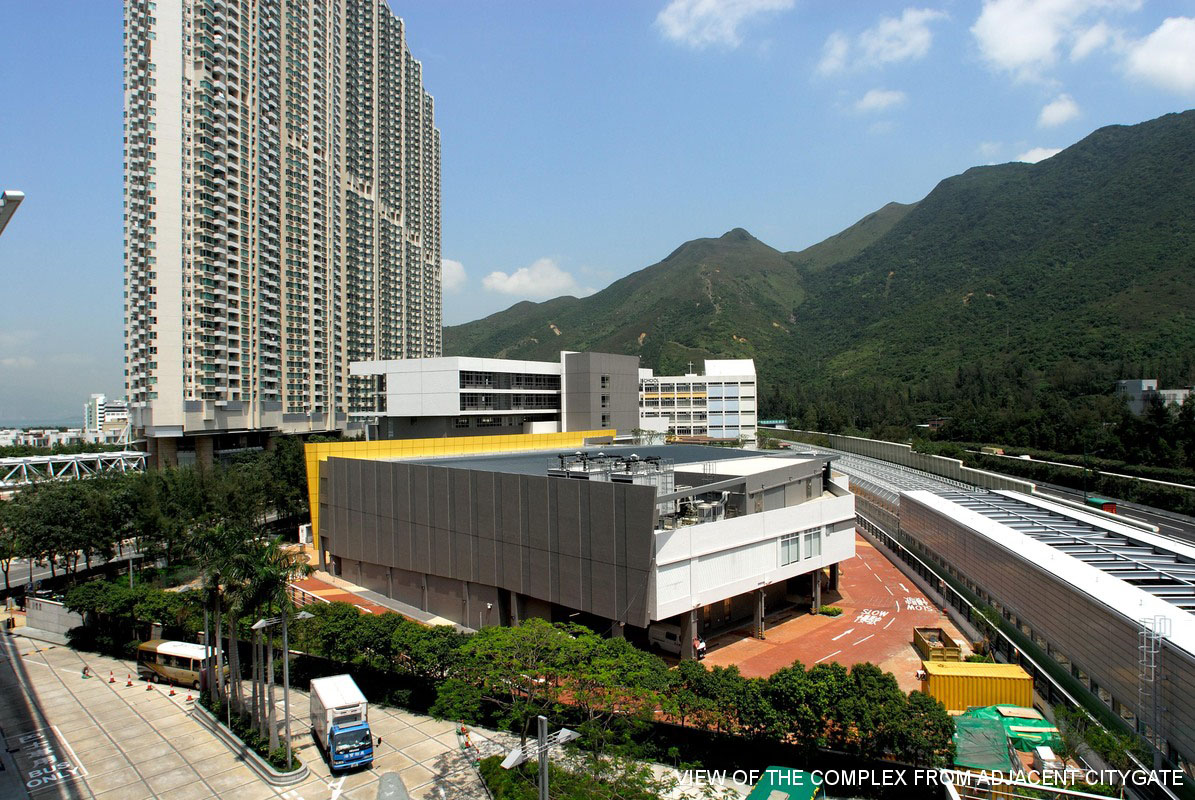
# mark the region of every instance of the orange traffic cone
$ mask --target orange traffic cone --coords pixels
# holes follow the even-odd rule
[[[169,696],[172,697],[176,695],[176,693],[173,687],[172,685],[169,691]]]
[[[131,687],[133,684],[131,678],[131,674],[127,674],[126,687]]]
[[[185,702],[193,702],[193,699],[190,693],[188,693],[185,699]]]
[[[153,691],[153,685],[147,681],[146,684],[146,691]]]
[[[110,671],[110,675],[108,683],[112,684],[116,682],[115,681],[114,676],[112,671]]]

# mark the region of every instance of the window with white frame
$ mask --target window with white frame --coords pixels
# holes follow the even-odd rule
[[[785,566],[796,562],[800,560],[800,533],[792,533],[780,537],[780,566]]]
[[[816,530],[804,533],[805,558],[812,558],[820,556],[822,551],[821,542],[821,529]]]

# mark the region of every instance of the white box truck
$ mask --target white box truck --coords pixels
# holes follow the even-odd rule
[[[349,674],[312,679],[310,686],[310,716],[314,740],[327,753],[330,769],[334,771],[370,765],[373,759],[373,740],[368,721],[368,705],[366,699]]]

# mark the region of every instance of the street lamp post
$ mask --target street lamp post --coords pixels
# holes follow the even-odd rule
[[[580,734],[563,727],[554,734],[548,735],[548,722],[546,716],[541,715],[537,716],[537,744],[517,747],[511,751],[501,764],[504,769],[510,769],[533,758],[538,758],[538,780],[539,800],[549,800],[549,763],[548,758],[550,750],[578,738]]]
[[[258,631],[281,623],[282,630],[284,714],[285,735],[287,750],[287,765],[289,770],[293,764],[293,755],[291,735],[291,723],[289,709],[289,651],[288,624],[289,612],[285,612],[280,618],[261,619],[251,626],[253,630]],[[309,619],[314,616],[304,610],[295,615],[297,620]],[[270,675],[272,679],[272,666]]]

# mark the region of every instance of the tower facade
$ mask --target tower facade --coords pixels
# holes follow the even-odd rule
[[[350,361],[441,355],[440,145],[432,98],[423,88],[421,65],[407,47],[403,25],[384,0],[126,0],[124,53],[125,377],[134,430],[148,439],[157,463],[174,463],[245,445],[245,435],[346,429],[351,411],[369,410],[374,386],[348,374]]]

